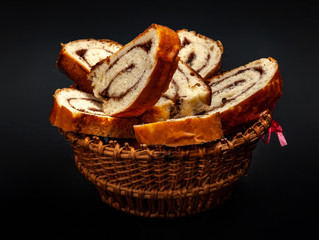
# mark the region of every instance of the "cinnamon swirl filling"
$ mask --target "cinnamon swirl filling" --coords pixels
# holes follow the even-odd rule
[[[88,67],[91,67],[95,65],[95,64],[109,56],[115,52],[112,52],[112,51],[100,48],[92,48],[88,49],[82,49],[78,50],[75,52],[77,56],[78,56],[90,66]]]
[[[218,72],[220,66],[223,49],[222,45],[220,41],[215,41],[202,35],[196,33],[191,31],[184,30],[186,29],[177,31],[180,39],[182,48],[179,53],[180,59],[184,62],[190,67],[194,69],[200,76],[206,79],[214,75]]]
[[[206,68],[211,58],[211,54],[207,47],[202,45],[203,44],[195,43],[189,43],[185,45],[184,45],[180,51],[181,60],[183,61],[189,66],[199,73]]]
[[[239,101],[241,97],[248,93],[258,82],[262,77],[263,73],[263,69],[259,66],[240,70],[236,72],[229,76],[224,77],[211,82],[209,84],[212,90],[212,97],[210,109],[211,111],[219,109],[225,107],[225,106]]]
[[[119,100],[121,99],[129,93],[139,87],[144,76],[147,72],[151,71],[151,68],[145,68],[145,65],[140,63],[139,60],[148,61],[150,59],[149,52],[152,47],[152,41],[148,41],[145,43],[137,45],[130,49],[129,49],[127,53],[121,56],[115,61],[105,70],[104,75],[106,76],[105,79],[107,79],[104,90],[100,91],[100,96],[104,98],[111,98]],[[125,68],[122,67],[125,66]]]
[[[102,110],[102,101],[99,100],[82,97],[81,98],[71,97],[72,98],[67,98],[67,101],[70,107],[78,111],[88,114],[97,115],[101,115],[99,116],[105,115],[103,111]]]

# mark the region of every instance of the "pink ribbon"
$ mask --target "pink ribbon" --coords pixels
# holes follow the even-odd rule
[[[282,147],[283,147],[287,145],[287,142],[283,134],[283,132],[282,128],[278,122],[274,120],[272,120],[270,128],[268,130],[268,138],[266,140],[264,139],[266,134],[262,136],[262,139],[267,145],[270,141],[271,134],[272,132],[276,133],[281,146]]]

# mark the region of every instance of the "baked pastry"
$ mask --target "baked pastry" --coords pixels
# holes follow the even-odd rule
[[[134,134],[133,125],[141,123],[137,118],[115,118],[107,116],[102,110],[102,100],[96,98],[91,94],[72,88],[63,88],[55,91],[53,105],[50,116],[50,121],[53,126],[57,126],[65,131],[69,131],[99,136],[117,138],[134,138]]]
[[[173,76],[170,84],[168,89],[161,98],[158,103],[148,111],[143,114],[142,118],[143,122],[147,122],[148,123],[152,122],[165,120],[171,118],[177,118],[194,115],[204,112],[209,110],[209,108],[211,97],[211,93],[210,88],[196,72],[182,61],[179,61],[177,69]]]
[[[172,119],[165,121],[151,123],[138,125],[134,125],[135,136],[138,142],[143,144],[152,145],[164,145],[173,147],[187,145],[198,144],[206,142],[213,141],[219,139],[223,137],[223,133],[221,123],[220,115],[217,111],[216,113],[210,115],[206,115],[190,116],[178,119]]]
[[[163,121],[168,119],[175,118],[173,117],[177,112],[177,106],[173,100],[163,97],[161,97],[157,103],[150,109],[148,110],[144,113],[140,117],[143,123],[150,123],[159,121]]]
[[[92,67],[98,62],[104,59],[117,51],[123,46],[116,42],[110,40],[102,39],[98,40],[92,39],[82,39],[80,40],[72,41],[66,44],[61,44],[62,48],[59,54],[58,59],[56,64],[58,68],[68,76],[72,80],[83,90],[90,93],[93,93],[92,90],[91,82],[87,80],[87,75],[90,71]]]
[[[283,84],[276,59],[270,58],[263,58],[252,62],[212,78],[207,81],[212,91],[212,96],[210,110],[207,114],[211,114],[215,112],[220,112],[224,131],[229,132],[258,119],[265,111],[272,108],[272,107],[282,95],[282,90]]]
[[[92,82],[94,96],[107,100],[103,105],[103,111],[110,116],[119,117],[133,117],[138,116],[155,105],[158,100],[167,89],[178,63],[178,53],[180,49],[180,41],[175,31],[160,25],[153,24],[137,37],[118,51],[93,67],[87,78]]]
[[[205,79],[209,78],[217,73],[221,65],[221,60],[223,52],[223,44],[219,41],[215,41],[209,38],[199,34],[197,34],[193,31],[189,31],[185,29],[181,30],[178,30],[177,33],[181,41],[182,48],[179,53],[179,58],[196,71],[199,75]]]

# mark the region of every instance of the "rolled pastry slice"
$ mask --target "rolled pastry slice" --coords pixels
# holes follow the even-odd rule
[[[259,118],[266,110],[271,108],[277,101],[281,97],[283,84],[278,66],[277,61],[272,58],[263,58],[214,77],[208,80],[208,83],[212,91],[212,96],[209,114],[216,112],[220,112],[224,131],[229,132]]]
[[[173,147],[187,145],[199,144],[207,142],[214,141],[223,137],[223,133],[221,123],[220,115],[217,111],[216,113],[210,115],[206,115],[190,116],[182,118],[145,124],[138,125],[134,125],[135,136],[138,142],[143,144],[152,145],[164,145]]]
[[[178,30],[177,33],[181,41],[182,47],[179,53],[179,58],[183,61],[189,66],[195,70],[199,75],[205,79],[209,78],[217,73],[221,65],[221,61],[223,52],[223,44],[219,41],[215,41],[209,38],[199,34],[197,34],[193,31],[189,31],[185,29],[181,30]]]
[[[194,115],[204,112],[208,111],[210,103],[211,97],[211,93],[210,88],[198,74],[191,68],[180,60],[178,66],[173,76],[170,84],[168,89],[154,107],[153,107],[148,111],[144,113],[142,117],[142,121],[150,123],[151,122],[160,121],[165,120],[171,118],[177,118]]]
[[[65,131],[101,136],[105,137],[124,138],[134,138],[134,134],[133,125],[141,123],[137,118],[115,118],[107,116],[102,110],[102,100],[96,98],[91,94],[72,88],[63,88],[55,91],[53,105],[50,116],[50,121],[53,126],[57,126]]]
[[[88,78],[92,81],[93,91],[95,96],[106,100],[106,102],[103,106],[103,111],[110,116],[119,117],[131,117],[138,116],[155,105],[158,100],[167,89],[173,75],[176,69],[178,61],[177,55],[180,48],[180,41],[175,31],[163,26],[153,24],[131,42],[126,45],[117,52],[98,64],[94,66]]]
[[[87,80],[87,75],[95,64],[116,52],[123,46],[116,42],[110,40],[102,39],[98,40],[92,39],[82,39],[80,40],[72,41],[66,44],[61,44],[62,48],[59,54],[58,59],[56,64],[58,68],[68,76],[72,80],[83,90],[90,93],[93,93],[92,89],[91,82]]]

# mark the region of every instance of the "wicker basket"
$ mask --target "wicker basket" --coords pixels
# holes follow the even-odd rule
[[[143,146],[135,148],[127,143],[121,144],[115,141],[110,141],[106,143],[98,137],[67,132],[63,133],[66,139],[71,142],[74,152],[76,166],[83,175],[97,187],[103,201],[109,205],[124,212],[146,217],[177,217],[191,215],[216,207],[230,198],[234,184],[247,172],[252,156],[252,152],[261,136],[265,134],[272,120],[271,113],[267,113],[243,133],[239,132],[232,137],[225,138],[218,141],[197,145],[172,148],[161,146]]]

